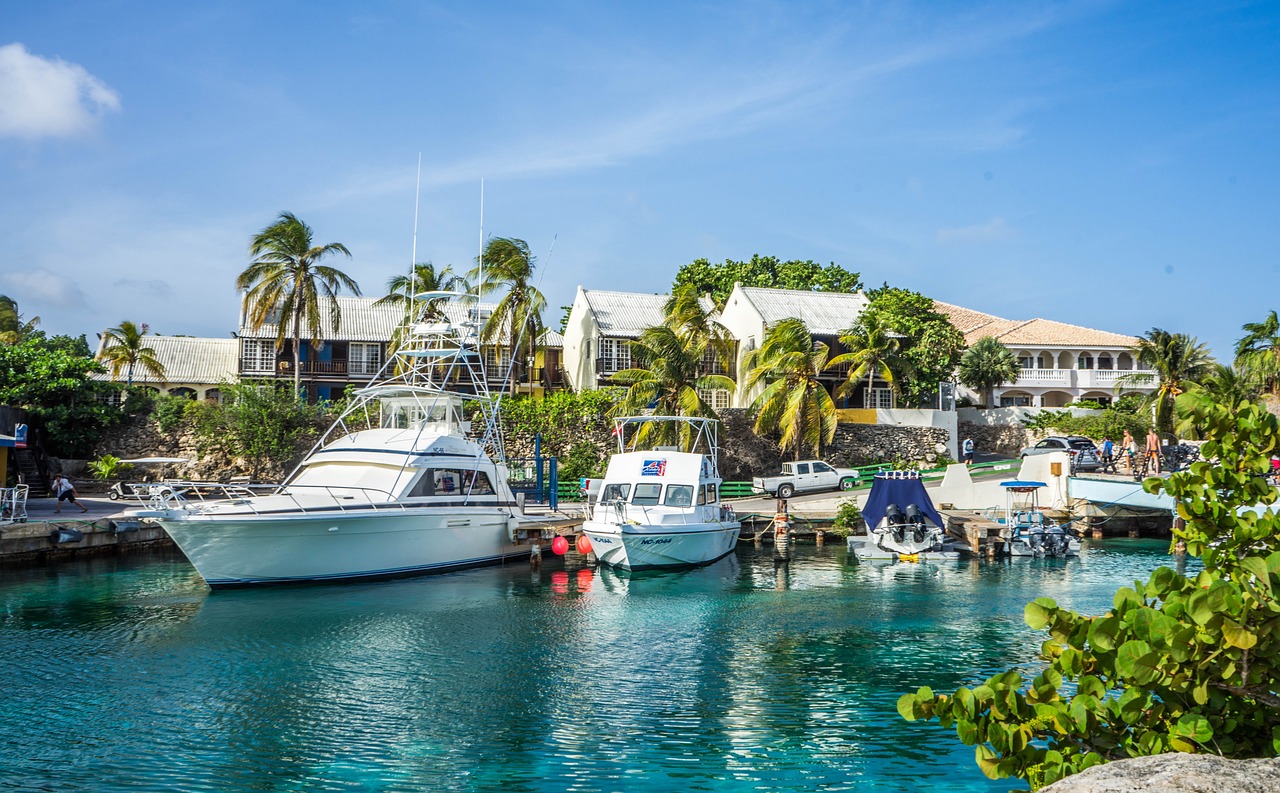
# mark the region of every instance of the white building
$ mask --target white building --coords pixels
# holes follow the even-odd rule
[[[632,293],[586,289],[578,286],[563,337],[563,364],[568,384],[577,391],[592,390],[612,384],[609,379],[612,374],[633,367],[629,342],[637,339],[646,328],[661,324],[664,319],[663,307],[670,296],[663,294]]]
[[[148,335],[142,338],[143,346],[154,350],[156,360],[163,366],[165,374],[162,379],[154,376],[141,366],[134,367],[132,384],[175,396],[188,396],[200,400],[221,398],[219,384],[236,382],[239,344],[235,338],[204,338],[180,336]],[[117,377],[112,377],[109,370],[105,375],[95,375],[100,379],[123,383],[128,381],[128,371],[122,369]],[[104,344],[100,333],[98,355],[103,351]]]

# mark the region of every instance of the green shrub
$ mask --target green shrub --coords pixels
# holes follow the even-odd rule
[[[1149,419],[1145,416],[1108,408],[1097,414],[1079,417],[1074,416],[1068,411],[1044,410],[1022,422],[1028,429],[1042,431],[1048,434],[1080,435],[1094,439],[1109,437],[1113,439],[1122,438],[1126,429],[1136,437],[1144,437],[1151,425]]]
[[[596,477],[603,473],[603,460],[595,445],[587,442],[580,442],[572,445],[564,456],[558,458],[558,478],[562,481],[573,481],[586,477]]]
[[[172,433],[179,427],[189,406],[194,404],[194,400],[180,396],[160,395],[155,398],[154,407],[152,414],[156,420],[162,433]]]
[[[865,534],[865,530],[862,526],[862,515],[856,501],[851,499],[841,501],[838,505],[835,517],[831,526],[830,533],[838,537],[845,538],[853,534]]]
[[[131,468],[131,465],[123,463],[120,458],[110,455],[104,455],[100,458],[87,463],[87,467],[94,478],[101,481],[116,478],[126,469]]]

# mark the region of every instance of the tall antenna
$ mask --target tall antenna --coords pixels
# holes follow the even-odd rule
[[[422,155],[420,151],[418,155],[417,176],[415,190],[415,205],[410,267],[409,272],[409,293],[407,303],[407,318],[411,323],[416,315],[414,311],[414,300],[418,290],[416,282],[416,264],[417,260],[416,251],[418,234]]]
[[[477,292],[476,301],[476,317],[477,333],[480,333],[480,320],[481,316],[480,303],[483,287],[484,223],[484,178],[482,177],[480,181],[480,231],[478,265],[478,278],[476,288]]]

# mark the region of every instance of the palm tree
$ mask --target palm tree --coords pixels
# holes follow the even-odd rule
[[[40,322],[40,317],[34,317],[28,321],[20,314],[17,302],[6,295],[0,295],[0,343],[9,344],[15,344],[24,340],[32,335]]]
[[[300,348],[304,326],[312,345],[319,345],[321,331],[320,295],[330,299],[330,320],[335,331],[340,325],[340,308],[336,299],[338,292],[345,287],[359,297],[360,291],[355,281],[338,269],[319,264],[320,260],[337,253],[352,255],[341,242],[314,246],[312,228],[289,212],[282,212],[277,220],[252,238],[249,253],[254,258],[236,280],[236,289],[244,291],[243,308],[251,328],[255,330],[274,322],[277,327],[276,348],[281,350],[287,337],[293,341],[294,387],[296,393],[300,385]]]
[[[751,405],[757,416],[753,429],[760,434],[776,431],[780,433],[779,447],[784,452],[793,448],[797,461],[804,446],[811,447],[820,456],[822,446],[834,438],[837,422],[835,403],[818,378],[827,365],[829,350],[826,344],[814,341],[804,321],[797,318],[788,318],[778,322],[766,332],[761,347],[748,353],[744,361],[747,376],[745,385],[749,390],[762,382],[766,387]]]
[[[1256,404],[1260,401],[1257,385],[1235,368],[1215,362],[1199,383],[1190,383],[1187,388],[1175,401],[1175,430],[1178,437],[1195,440],[1203,439],[1205,428],[1197,422],[1195,414],[1198,410],[1203,415],[1210,404],[1224,407],[1234,412],[1243,404]]]
[[[1160,431],[1172,433],[1175,399],[1192,385],[1214,373],[1214,361],[1206,346],[1187,334],[1169,332],[1159,328],[1151,328],[1132,350],[1139,363],[1145,364],[1151,371],[1130,373],[1116,379],[1116,390],[1129,385],[1149,385],[1153,379],[1157,381],[1157,389],[1143,398],[1143,406],[1154,408],[1154,422]]]
[[[732,371],[736,348],[732,334],[714,318],[714,304],[700,296],[694,286],[683,286],[674,290],[664,305],[665,324],[681,335],[704,340],[704,353],[709,352],[715,361],[727,371]]]
[[[538,341],[542,334],[541,314],[546,305],[546,299],[531,282],[537,264],[525,241],[512,238],[492,238],[486,245],[475,269],[468,273],[467,279],[480,279],[479,288],[481,294],[488,294],[505,288],[508,292],[499,302],[481,332],[482,341],[491,344],[499,340],[504,331],[507,335],[506,346],[517,369],[517,377],[513,378],[511,385],[512,393],[525,368],[521,353],[531,359],[536,353]]]
[[[1005,383],[1014,381],[1018,378],[1021,368],[1015,355],[1003,344],[993,337],[981,338],[962,355],[957,371],[961,383],[981,393],[984,405],[994,407],[994,390]]]
[[[393,306],[407,309],[412,297],[423,292],[451,291],[466,292],[470,290],[470,286],[463,277],[453,272],[451,266],[447,265],[438,269],[430,262],[422,262],[414,265],[412,273],[407,275],[396,275],[387,281],[387,294],[373,303],[374,306]],[[426,308],[428,315],[439,316],[438,300],[428,301]]]
[[[1245,324],[1241,327],[1247,333],[1237,344],[1235,352],[1235,365],[1246,378],[1257,384],[1259,388],[1280,396],[1280,318],[1273,309],[1262,322]]]
[[[718,418],[714,410],[703,400],[698,390],[721,389],[732,391],[736,383],[726,375],[700,374],[700,365],[709,342],[706,338],[679,333],[666,324],[645,329],[637,340],[631,343],[632,354],[639,366],[619,371],[610,380],[629,387],[626,394],[614,409],[614,414],[622,416],[633,415],[651,406],[654,415]],[[676,422],[656,422],[642,425],[640,432],[647,435],[652,432],[662,433],[656,443],[680,443],[685,448],[689,446],[688,427],[680,427]],[[677,437],[677,431],[685,432],[685,437]]]
[[[119,327],[109,329],[104,333],[102,349],[97,356],[98,360],[108,364],[113,378],[118,378],[122,369],[127,369],[127,385],[132,386],[135,367],[140,367],[160,381],[164,383],[165,367],[157,358],[155,349],[144,345],[144,337],[149,331],[149,326],[145,323],[140,326],[126,319],[120,323]]]
[[[901,394],[901,377],[910,376],[914,368],[901,351],[901,335],[894,332],[877,314],[867,314],[841,335],[840,342],[850,351],[834,357],[827,365],[827,369],[849,364],[850,368],[845,382],[841,384],[836,393],[836,398],[843,398],[854,392],[862,378],[866,376],[867,396],[866,407],[871,407],[870,392],[874,378],[878,377],[889,385],[895,394]]]

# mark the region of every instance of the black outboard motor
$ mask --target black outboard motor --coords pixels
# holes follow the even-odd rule
[[[922,543],[927,535],[927,528],[924,517],[919,508],[916,504],[908,504],[905,511],[906,517],[913,529],[914,538],[917,543]]]
[[[888,504],[885,508],[885,515],[888,527],[895,540],[900,543],[903,541],[905,531],[909,524],[898,505],[894,504]]]

